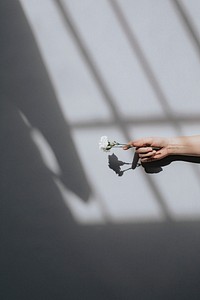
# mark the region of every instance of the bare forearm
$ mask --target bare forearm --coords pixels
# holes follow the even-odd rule
[[[183,155],[200,156],[200,135],[195,135],[197,136],[184,136],[176,137],[169,139],[168,150],[168,154],[171,155]]]
[[[131,141],[124,147],[124,151],[132,147],[135,147],[141,161],[145,163],[146,162],[153,161],[165,158],[166,156],[173,155],[200,156],[200,134],[195,136],[181,136],[169,138],[161,137],[150,137],[139,139],[140,140]]]

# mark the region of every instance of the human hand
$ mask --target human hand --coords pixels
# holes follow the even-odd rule
[[[140,158],[141,162],[148,162],[161,159],[169,155],[168,147],[169,145],[169,140],[168,138],[158,137],[147,137],[149,138],[144,138],[130,142],[122,148],[127,151],[130,148],[135,147],[138,154]]]

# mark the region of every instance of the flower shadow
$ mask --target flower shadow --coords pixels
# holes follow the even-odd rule
[[[109,168],[113,170],[118,176],[123,176],[126,171],[135,169],[137,166],[141,166],[140,165],[138,162],[138,156],[137,158],[135,154],[134,157],[133,162],[129,163],[130,162],[126,162],[119,160],[117,156],[113,153],[113,154],[108,156],[108,164]],[[121,167],[125,165],[129,165],[129,167],[122,170]]]

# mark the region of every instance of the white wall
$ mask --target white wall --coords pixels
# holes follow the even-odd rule
[[[174,1],[144,0],[102,0],[98,1],[86,0],[64,0],[60,1],[46,0],[20,0],[33,32],[63,112],[71,127],[74,139],[94,194],[90,202],[86,204],[72,194],[58,181],[57,183],[69,208],[77,221],[82,223],[131,222],[157,221],[162,222],[168,219],[175,221],[200,219],[200,166],[184,162],[174,162],[157,174],[146,174],[142,167],[126,172],[121,178],[108,168],[108,155],[98,150],[98,143],[101,136],[106,134],[110,139],[125,143],[129,139],[145,136],[169,136],[183,134],[200,134],[200,75],[199,60],[200,50],[198,46],[200,27],[199,17],[200,5],[199,0],[187,1],[179,1],[193,29],[193,36],[184,21]],[[131,162],[133,153],[118,149],[113,152],[122,160]],[[42,138],[34,135],[35,140],[40,148],[48,154],[48,146]],[[47,164],[57,172],[59,166],[55,166],[53,155],[48,155]],[[63,11],[68,17],[68,24],[63,17]],[[197,41],[193,40],[196,33]]]

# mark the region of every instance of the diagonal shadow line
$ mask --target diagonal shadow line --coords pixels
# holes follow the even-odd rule
[[[147,118],[137,117],[130,117],[122,118],[120,121],[124,123],[126,127],[142,125],[169,125],[169,121],[167,117],[152,116]],[[113,120],[103,120],[99,119],[101,120],[96,120],[76,121],[72,123],[71,122],[71,127],[75,129],[80,129],[93,128],[114,127],[115,125],[115,121]],[[190,116],[181,116],[176,118],[176,122],[187,124],[185,123],[192,124],[190,123],[196,124],[200,123],[200,115],[196,115],[192,117]]]
[[[124,123],[122,122],[121,117],[116,108],[114,99],[104,81],[84,42],[79,33],[77,29],[70,13],[65,4],[65,7],[61,0],[54,0],[54,1],[58,8],[64,21],[67,30],[70,30],[74,40],[76,43],[90,71],[93,76],[98,87],[102,93],[112,111],[115,123],[120,128],[124,135],[127,140],[131,139],[128,133],[128,131]],[[164,199],[163,196],[155,185],[153,181],[150,177],[145,176],[146,179],[151,188],[154,193],[155,197],[159,203],[162,208],[163,213],[166,221],[172,221],[172,219],[169,212]]]
[[[171,0],[171,2],[175,8],[177,13],[178,13],[180,17],[185,28],[189,34],[190,37],[193,43],[193,44],[197,51],[199,56],[200,56],[200,42],[197,31],[196,32],[195,26],[192,20],[187,12],[187,10],[182,3],[178,0]]]
[[[66,3],[64,6],[61,0],[54,0],[60,12],[68,31],[69,28],[73,38],[77,45],[82,56],[87,64],[88,67],[92,75],[93,76],[98,87],[101,92],[109,105],[110,108],[113,114],[114,119],[116,123],[120,123],[121,118],[115,106],[113,97],[109,91],[103,78],[98,70],[94,60],[93,60],[91,55],[85,43],[81,37],[69,11],[67,8]],[[124,131],[125,131],[125,127],[121,123],[120,126],[122,126],[123,130]]]
[[[142,68],[144,73],[154,92],[156,96],[164,110],[165,114],[170,122],[173,123],[174,126],[177,130],[180,133],[181,129],[180,125],[176,122],[175,117],[174,115],[173,117],[173,112],[167,100],[167,98],[160,86],[160,85],[147,59],[138,41],[128,23],[117,0],[107,0],[110,4],[118,20],[120,25],[124,32],[127,39],[128,40],[132,50],[136,56]]]

